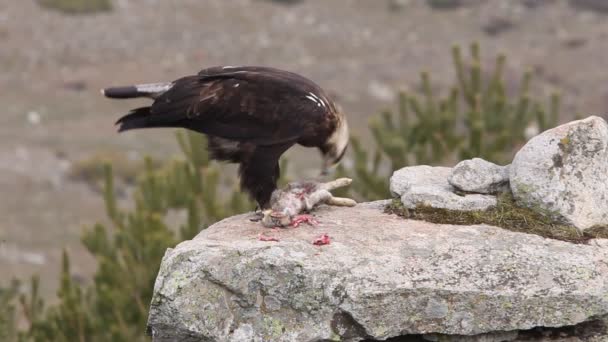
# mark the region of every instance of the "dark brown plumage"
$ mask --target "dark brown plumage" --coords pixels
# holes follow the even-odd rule
[[[142,128],[161,127],[181,127],[208,135],[208,147],[212,158],[239,164],[241,187],[253,197],[261,208],[266,208],[280,173],[278,161],[281,155],[295,144],[318,148],[323,155],[324,169],[340,161],[348,145],[348,129],[346,118],[320,87],[308,79],[291,72],[265,67],[233,67],[226,66],[204,69],[196,75],[183,77],[173,82],[109,88],[103,90],[104,95],[111,98],[124,98],[147,97],[154,99],[152,106],[135,109],[117,121],[120,131]]]

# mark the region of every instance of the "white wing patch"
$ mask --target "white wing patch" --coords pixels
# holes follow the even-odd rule
[[[306,96],[310,99],[312,97],[311,101],[312,100],[316,102],[318,106],[321,106],[326,107],[326,105],[323,99],[318,97],[318,96],[311,92],[309,92],[309,96]]]
[[[305,96],[305,97],[316,103],[318,107],[323,106],[325,109],[327,106],[324,100],[313,93],[311,92],[308,93],[310,94]]]
[[[308,95],[305,97],[316,103],[318,107],[319,106],[320,108],[321,104],[316,100],[318,99],[309,95]]]

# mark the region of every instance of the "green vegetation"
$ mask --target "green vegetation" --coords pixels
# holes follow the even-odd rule
[[[505,88],[504,79],[505,55],[498,55],[493,72],[487,72],[482,69],[479,45],[473,43],[470,47],[470,59],[465,61],[458,45],[452,48],[453,63],[457,80],[447,95],[442,97],[434,94],[429,73],[421,72],[421,94],[400,93],[396,111],[387,110],[370,120],[370,129],[377,147],[372,156],[362,148],[356,138],[352,139],[354,165],[351,170],[340,167],[340,175],[349,175],[356,180],[353,184],[354,196],[360,199],[376,199],[389,198],[388,181],[392,171],[408,165],[431,165],[446,164],[451,165],[460,160],[478,157],[500,164],[510,163],[514,150],[526,142],[525,130],[532,125],[542,131],[554,126],[558,123],[559,96],[555,93],[549,98],[548,110],[538,101],[532,99],[530,92],[532,73],[528,71],[524,73],[517,94],[509,94]]]
[[[581,232],[576,227],[557,223],[543,215],[533,210],[516,206],[511,193],[503,193],[498,199],[497,207],[484,211],[460,211],[444,209],[440,209],[422,205],[412,209],[405,208],[399,199],[395,199],[385,208],[385,212],[398,215],[405,218],[442,224],[469,225],[486,224],[517,232],[522,232],[575,243],[582,243],[594,238],[608,238],[608,227],[595,227]]]
[[[427,0],[427,4],[432,8],[437,9],[451,9],[458,8],[463,5],[462,0]]]
[[[17,298],[20,282],[14,279],[7,288],[0,288],[0,341],[12,341],[16,340],[18,334],[17,331],[17,314],[15,299]]]
[[[64,13],[71,14],[89,14],[108,11],[112,10],[112,5],[111,0],[38,0],[38,3],[42,6],[51,9],[60,11]]]

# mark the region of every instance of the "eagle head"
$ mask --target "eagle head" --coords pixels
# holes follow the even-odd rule
[[[340,118],[337,123],[336,127],[329,137],[324,145],[322,145],[320,149],[322,154],[323,160],[321,175],[325,175],[329,174],[330,169],[337,165],[343,157],[347,149],[349,140],[349,131],[347,123],[344,118]]]

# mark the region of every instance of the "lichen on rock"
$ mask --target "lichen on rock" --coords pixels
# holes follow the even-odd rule
[[[517,201],[520,205],[538,209],[542,213],[554,219],[585,229],[600,225],[608,225],[608,183],[605,178],[608,173],[608,125],[604,119],[594,116],[585,119],[571,122],[546,131],[531,139],[516,155],[510,168],[510,187]]]

